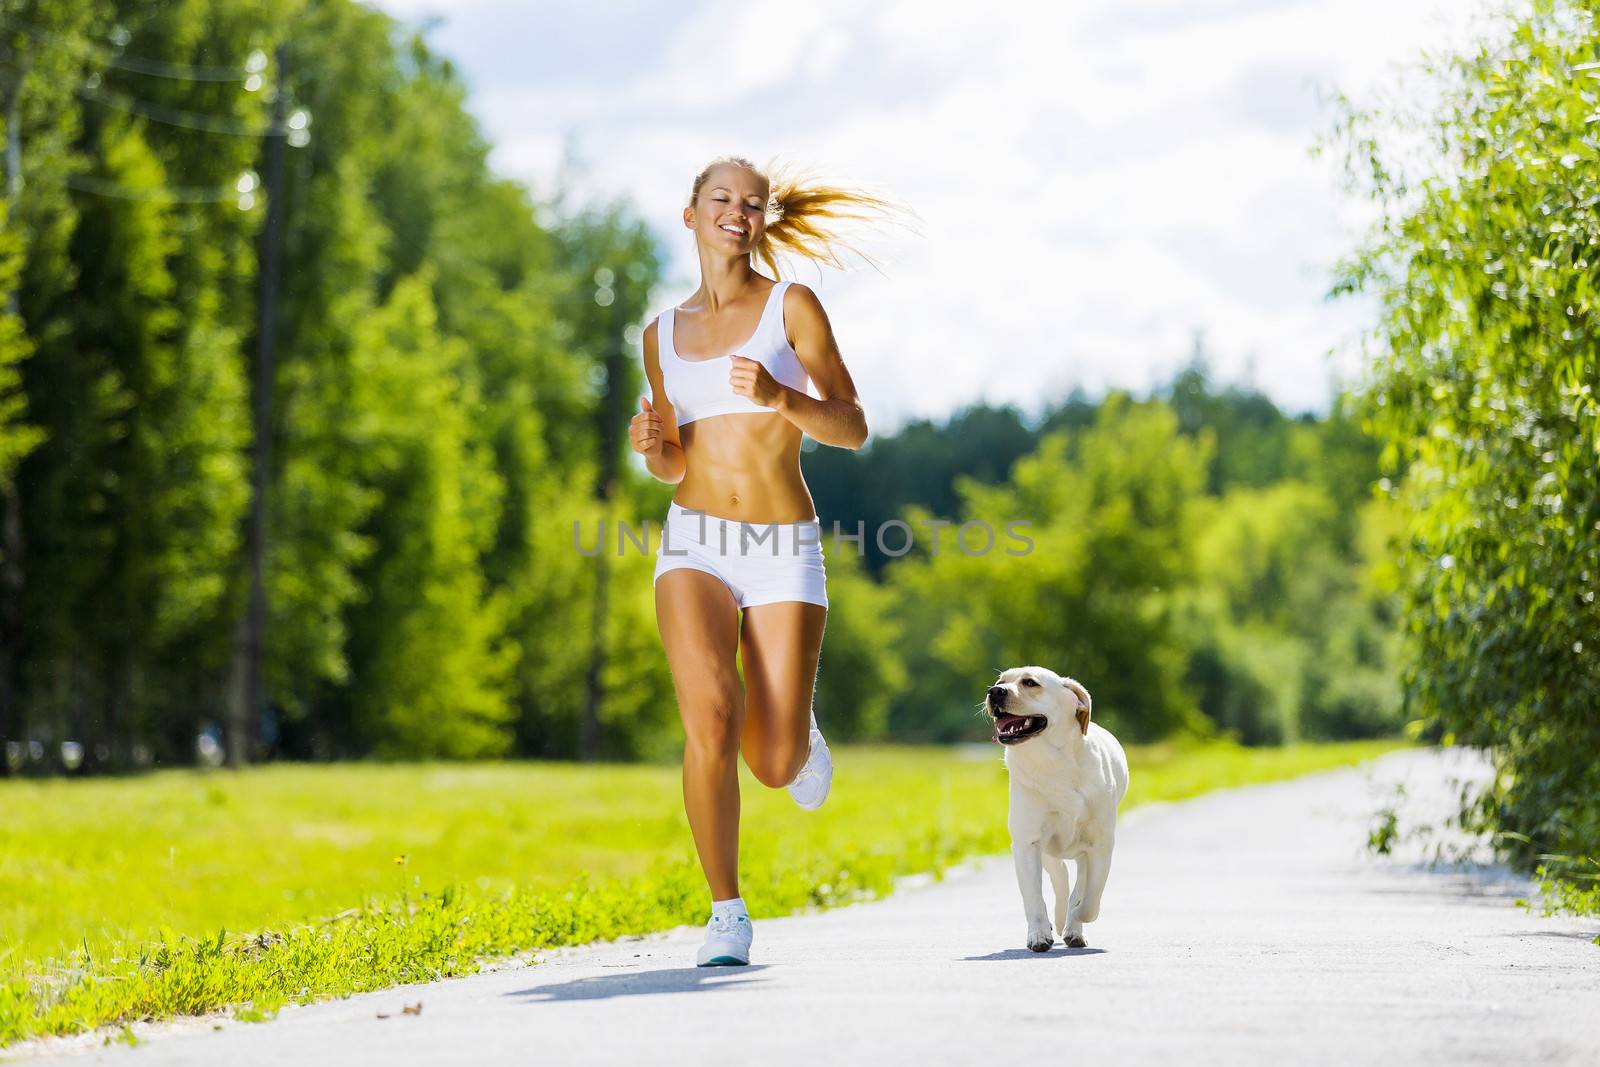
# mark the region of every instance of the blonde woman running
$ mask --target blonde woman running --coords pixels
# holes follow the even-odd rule
[[[677,486],[663,529],[654,581],[658,623],[686,736],[682,781],[686,811],[711,895],[711,913],[697,965],[748,964],[753,927],[739,890],[737,863],[740,805],[737,757],[768,787],[786,787],[803,809],[820,807],[833,777],[830,753],[815,720],[813,697],[828,607],[820,524],[798,460],[804,433],[827,445],[859,450],[869,436],[865,416],[818,297],[805,285],[777,279],[776,249],[837,266],[822,219],[853,214],[844,208],[889,209],[887,200],[829,185],[804,186],[783,174],[774,180],[743,157],[721,157],[695,177],[682,219],[696,239],[701,285],[684,303],[663,310],[644,332],[643,357],[651,394],[630,424],[631,443],[656,478]],[[771,278],[753,269],[753,255],[772,271]]]

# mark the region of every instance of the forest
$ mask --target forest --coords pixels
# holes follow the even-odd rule
[[[7,774],[91,773],[230,760],[443,757],[669,759],[682,744],[644,556],[574,551],[609,523],[659,523],[672,491],[631,462],[624,429],[642,391],[641,330],[662,301],[663,250],[630,204],[577,202],[564,187],[544,196],[494,174],[453,63],[383,15],[346,0],[285,4],[1,3],[0,80],[9,162],[0,253],[0,432],[1,732]],[[877,436],[859,454],[809,444],[803,463],[825,527],[1028,522],[1028,555],[915,549],[897,557],[824,539],[834,603],[817,696],[818,718],[845,740],[983,740],[976,704],[997,669],[1037,661],[1092,682],[1098,716],[1135,739],[1230,733],[1249,744],[1394,733],[1401,724],[1396,583],[1386,546],[1400,519],[1377,485],[1379,449],[1341,396],[1326,416],[1288,415],[1251,388],[1213,383],[1199,343],[1188,368],[1149,395],[1062,396],[1040,416],[981,406]]]

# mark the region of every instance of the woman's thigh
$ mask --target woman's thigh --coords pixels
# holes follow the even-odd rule
[[[744,707],[736,660],[739,637],[739,610],[727,586],[715,575],[688,567],[678,567],[661,574],[654,584],[658,627],[669,665],[685,730],[691,741],[736,745]]]
[[[787,764],[794,755],[808,750],[811,710],[828,608],[820,604],[801,601],[783,601],[746,607],[740,632],[745,694],[745,715],[742,746],[748,764],[755,766],[761,761]]]

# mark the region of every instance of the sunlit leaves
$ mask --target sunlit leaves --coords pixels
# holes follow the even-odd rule
[[[1503,15],[1493,40],[1437,69],[1444,103],[1431,115],[1346,115],[1351,170],[1371,175],[1365,187],[1388,221],[1349,262],[1337,288],[1377,295],[1383,311],[1371,338],[1375,365],[1367,397],[1370,422],[1387,440],[1386,469],[1407,465],[1400,496],[1414,509],[1404,566],[1413,645],[1408,681],[1421,708],[1466,742],[1496,746],[1504,771],[1493,812],[1500,823],[1529,839],[1528,849],[1600,853],[1600,791],[1594,778],[1600,747],[1600,643],[1592,640],[1600,625],[1592,594],[1600,571],[1600,319],[1594,300],[1600,227],[1600,126],[1594,122],[1600,34],[1591,4],[1538,0],[1525,16]],[[1382,156],[1380,128],[1426,134],[1441,149],[1424,180],[1398,181],[1394,167],[1363,166],[1368,153]]]

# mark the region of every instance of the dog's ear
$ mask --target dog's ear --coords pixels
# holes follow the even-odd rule
[[[1081,732],[1086,735],[1091,716],[1092,701],[1089,693],[1080,683],[1073,679],[1063,676],[1063,684],[1077,696],[1080,705],[1076,713],[1076,717],[1080,726]]]

